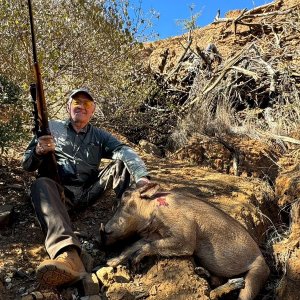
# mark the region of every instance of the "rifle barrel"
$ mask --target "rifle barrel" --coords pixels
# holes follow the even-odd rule
[[[41,74],[38,62],[37,56],[35,36],[34,27],[34,22],[32,10],[31,0],[28,0],[28,4],[30,20],[31,34],[32,45],[33,59],[34,70],[36,82],[35,84],[31,85],[31,93],[34,104],[35,133],[38,137],[51,134],[49,127],[47,108],[44,93]],[[43,175],[51,178],[57,182],[61,183],[58,171],[56,159],[54,153],[50,153],[46,155],[44,160],[44,164],[48,167],[42,171],[46,174]],[[61,196],[63,200],[63,195],[61,195]]]
[[[51,135],[49,127],[48,116],[45,98],[41,74],[37,56],[36,45],[34,25],[34,21],[32,9],[31,0],[28,0],[28,5],[30,20],[31,33],[32,47],[33,56],[34,68],[36,83],[36,102],[38,114],[38,118],[37,122],[39,123],[37,127],[39,128],[39,131],[35,133],[40,136],[43,135]]]
[[[35,37],[34,26],[34,22],[32,10],[31,0],[28,0],[28,4],[30,20],[31,36],[32,44],[33,58],[34,62],[37,62],[37,58],[36,45]]]

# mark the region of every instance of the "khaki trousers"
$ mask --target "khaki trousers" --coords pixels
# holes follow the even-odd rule
[[[80,242],[74,233],[68,211],[77,207],[85,207],[94,202],[107,189],[113,188],[116,193],[117,198],[120,198],[123,193],[128,187],[130,183],[130,174],[122,162],[118,160],[110,164],[99,173],[99,179],[91,186],[85,189],[80,187],[74,187],[70,186],[64,187],[60,185],[50,178],[44,177],[37,178],[31,187],[31,196],[34,209],[42,230],[45,235],[45,247],[51,259],[55,258],[59,251],[66,246],[75,246],[80,252]],[[62,194],[65,194],[69,201],[62,201]]]

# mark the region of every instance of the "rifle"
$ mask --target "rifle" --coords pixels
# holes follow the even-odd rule
[[[33,58],[34,70],[35,78],[36,82],[30,85],[30,92],[32,99],[33,107],[34,127],[34,131],[37,137],[38,138],[45,135],[51,135],[49,127],[48,116],[47,109],[42,80],[40,69],[38,62],[37,56],[35,36],[34,27],[34,23],[32,11],[31,0],[28,0],[28,5],[30,20],[31,34],[32,44]],[[57,164],[56,159],[54,153],[50,153],[46,155],[42,165],[43,165],[39,170],[40,176],[45,176],[51,178],[60,184],[60,179],[58,173]]]

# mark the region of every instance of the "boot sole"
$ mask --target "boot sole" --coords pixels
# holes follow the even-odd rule
[[[64,285],[69,285],[76,282],[81,279],[83,278],[86,273],[79,273],[67,268],[66,267],[65,265],[58,262],[54,262],[56,263],[50,264],[49,263],[43,264],[43,263],[37,268],[36,275],[37,280],[43,285],[51,286],[54,287]]]

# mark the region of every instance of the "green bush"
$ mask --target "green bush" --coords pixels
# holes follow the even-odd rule
[[[0,122],[0,144],[1,154],[6,151],[6,149],[12,145],[13,143],[18,142],[24,137],[24,132],[22,124],[23,115],[23,111],[21,101],[21,89],[16,85],[12,83],[4,77],[0,75],[0,107],[1,111]]]

